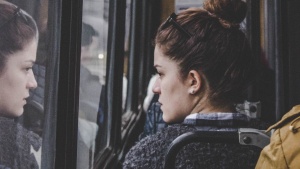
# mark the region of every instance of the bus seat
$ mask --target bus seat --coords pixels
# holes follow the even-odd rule
[[[185,146],[191,143],[203,142],[204,143],[224,143],[242,145],[250,145],[258,147],[262,149],[263,148],[270,143],[270,136],[266,134],[263,130],[261,130],[250,128],[239,128],[239,129],[232,131],[194,131],[185,133],[179,136],[175,139],[172,142],[169,146],[165,157],[164,169],[175,168],[176,157],[179,151]]]

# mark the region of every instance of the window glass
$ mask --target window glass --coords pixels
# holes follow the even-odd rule
[[[126,0],[126,8],[125,25],[125,29],[124,46],[124,62],[123,79],[123,87],[122,92],[123,90],[122,97],[122,104],[123,112],[125,112],[126,101],[127,97],[127,91],[128,77],[128,73],[129,55],[129,45],[130,47],[129,40],[130,29],[131,11],[131,0]]]
[[[105,88],[106,65],[107,59],[107,51],[108,17],[108,12],[109,0],[83,0],[82,32],[81,41],[81,57],[80,78],[79,101],[78,139],[77,154],[77,169],[93,168],[94,158],[97,150],[102,148],[100,142],[104,142],[106,134],[104,130],[101,130],[104,122],[104,103],[103,96]],[[96,143],[96,138],[97,140],[97,146]]]
[[[259,100],[261,105],[261,109],[260,118],[267,123],[271,124],[276,122],[276,116],[274,112],[279,112],[276,109],[276,82],[275,80],[276,76],[275,71],[276,67],[275,62],[276,55],[275,36],[276,32],[275,31],[275,20],[276,16],[274,2],[270,1],[263,0],[265,1],[259,1],[259,7],[260,5],[259,13],[260,21],[259,26],[260,32],[258,32],[260,41],[259,52],[260,57],[261,61],[261,68],[259,73],[257,82],[256,87],[257,92],[256,94]]]

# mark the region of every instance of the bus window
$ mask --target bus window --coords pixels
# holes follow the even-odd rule
[[[102,1],[84,0],[83,3],[82,24],[81,45],[81,60],[80,73],[79,96],[79,105],[78,128],[77,157],[77,169],[89,168],[93,168],[96,145],[96,138],[98,133],[100,138],[97,142],[101,150],[101,141],[105,140],[103,131],[102,128],[104,120],[104,109],[103,96],[105,88],[106,64],[107,58],[107,54],[106,50],[107,46],[108,22],[108,1]]]

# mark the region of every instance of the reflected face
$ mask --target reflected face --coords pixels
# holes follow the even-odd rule
[[[91,56],[90,46],[82,46],[81,49],[81,59],[82,61],[87,60],[92,57]]]
[[[166,56],[161,51],[160,47],[156,46],[154,53],[154,66],[159,74],[159,78],[156,81],[153,87],[153,92],[159,94],[159,101],[161,104],[161,109],[163,113],[163,118],[165,122],[170,123],[181,122],[186,116],[190,114],[192,105],[189,96],[189,86],[186,80],[182,80],[179,73],[179,69],[178,65],[175,61],[171,60]]]
[[[90,59],[93,59],[93,54],[96,50],[97,52],[98,45],[97,47],[98,41],[97,37],[93,36],[92,38],[91,36],[91,42],[88,44],[84,46],[81,46],[81,60],[82,62],[89,61],[93,61]]]
[[[37,88],[37,83],[33,74],[32,67],[36,59],[37,45],[37,40],[33,40],[25,46],[23,50],[17,52],[9,55],[5,66],[3,70],[0,74],[0,115],[10,117],[17,117],[23,114],[23,107],[26,103],[26,98],[30,97],[29,96],[29,89]]]

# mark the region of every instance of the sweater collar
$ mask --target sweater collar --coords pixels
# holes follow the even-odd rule
[[[197,113],[187,116],[183,122],[183,124],[189,125],[200,126],[205,126],[224,127],[244,127],[248,125],[250,120],[246,115],[240,113],[222,112],[215,112],[213,113]]]

